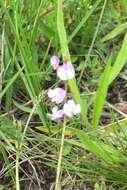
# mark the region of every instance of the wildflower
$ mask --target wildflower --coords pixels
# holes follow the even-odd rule
[[[52,120],[56,121],[63,117],[64,113],[64,112],[61,108],[59,111],[57,106],[55,106],[52,110],[52,114],[48,114],[51,118]]]
[[[54,57],[53,55],[50,59],[51,65],[52,66],[54,70],[58,69],[60,61],[58,57],[54,55]]]
[[[65,115],[71,118],[72,117],[74,116],[72,115],[75,115],[81,112],[81,108],[79,104],[75,104],[75,102],[71,99],[72,100],[68,100],[67,103],[64,104],[63,108]]]
[[[73,65],[70,63],[64,63],[63,65],[58,67],[57,72],[57,74],[60,79],[65,81],[70,79],[74,78],[75,74],[75,71]]]
[[[54,102],[58,104],[62,102],[64,99],[66,95],[66,93],[64,89],[60,88],[57,88],[53,89],[49,89],[48,93],[48,97],[51,98],[51,102]]]

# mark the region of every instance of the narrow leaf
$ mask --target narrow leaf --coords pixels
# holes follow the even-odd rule
[[[32,108],[26,106],[21,104],[14,100],[13,101],[14,105],[19,109],[27,113],[31,113],[32,109]],[[37,113],[37,112],[36,111],[36,113]]]
[[[102,77],[99,88],[98,89],[96,95],[94,108],[93,113],[93,124],[94,128],[97,128],[99,121],[102,111],[105,101],[105,99],[106,97],[109,84],[109,78],[111,66],[111,56],[108,61],[107,65],[102,76]]]
[[[122,24],[121,24],[114,29],[112,31],[102,38],[102,42],[104,42],[114,38],[123,32],[127,29],[127,22],[126,22]]]
[[[71,60],[68,46],[67,41],[67,37],[65,29],[63,16],[62,1],[60,0],[58,0],[57,15],[57,27],[60,41],[61,49],[62,53],[63,61],[70,61],[71,63]],[[82,109],[82,117],[87,127],[89,125],[86,114],[86,108],[80,96],[80,93],[75,79],[70,79],[68,83],[73,95],[73,96],[77,103],[79,103]]]
[[[109,79],[109,84],[112,83],[112,82],[117,76],[120,72],[125,64],[127,60],[127,34],[126,34],[121,48],[119,52],[115,62],[111,70],[111,73]]]

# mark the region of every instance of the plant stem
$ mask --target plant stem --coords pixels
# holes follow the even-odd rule
[[[60,190],[61,189],[60,184],[60,180],[61,168],[62,158],[64,145],[64,141],[66,128],[66,116],[64,116],[63,127],[63,129],[61,139],[61,144],[60,149],[58,162],[57,169],[56,179],[55,186],[55,190]],[[67,89],[68,85],[69,84],[65,83],[65,90],[67,93]],[[66,96],[64,102],[65,103],[67,99],[67,98]]]
[[[19,176],[19,150],[17,150],[16,155],[16,190],[20,190]]]
[[[60,177],[61,169],[62,157],[64,145],[64,139],[66,127],[66,119],[63,124],[63,129],[62,133],[61,142],[60,150],[58,163],[57,170],[56,180],[55,185],[55,190],[60,190],[61,189],[60,184]]]

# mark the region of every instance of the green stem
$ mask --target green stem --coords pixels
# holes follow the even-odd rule
[[[66,126],[66,119],[63,125],[63,129],[62,133],[61,142],[60,150],[58,163],[57,170],[56,180],[55,185],[55,190],[60,190],[61,189],[60,180],[61,167],[62,159],[64,145],[64,141]]]
[[[71,59],[69,50],[68,45],[66,32],[64,24],[63,12],[62,5],[62,0],[58,0],[57,3],[57,26],[59,37],[61,48],[61,49],[63,60],[64,63],[66,61],[71,62]],[[77,85],[76,82],[75,78],[70,80],[69,79],[68,84],[71,90],[73,96],[75,100],[79,105],[80,103],[81,108],[81,112],[82,116],[84,122],[87,127],[90,126],[89,121],[88,123],[87,112],[87,107],[82,100],[81,95],[80,97],[80,93]]]
[[[16,155],[16,190],[20,190],[19,176],[19,150],[17,150]]]
[[[61,189],[60,185],[60,181],[61,167],[62,159],[64,144],[65,133],[66,127],[66,116],[64,116],[63,127],[62,135],[61,139],[61,143],[59,155],[58,163],[57,170],[56,179],[55,186],[55,190],[60,190]],[[65,83],[65,90],[67,93],[67,89],[68,85],[69,84]],[[64,104],[67,100],[67,96],[64,101]]]

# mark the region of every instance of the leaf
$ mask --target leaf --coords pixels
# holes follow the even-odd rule
[[[63,61],[67,61],[71,62],[71,60],[68,46],[67,37],[64,24],[63,14],[62,5],[62,1],[60,0],[58,0],[57,18],[57,26],[58,32],[61,48],[62,53]],[[68,83],[71,90],[74,98],[76,101],[76,102],[80,104],[81,108],[82,117],[87,127],[88,125],[89,127],[89,123],[86,115],[86,107],[83,103],[82,99],[81,99],[79,90],[77,85],[76,82],[75,78],[70,80],[69,79]]]
[[[10,78],[10,80],[6,86],[0,94],[0,100],[9,88],[15,81],[20,74],[24,68],[26,66],[23,66],[12,78],[11,80]]]
[[[114,122],[105,126],[105,128],[104,126],[105,130],[102,134],[101,137],[107,136],[105,135],[112,133],[113,131],[114,133],[116,129],[117,130],[122,127],[126,127],[127,125],[127,118],[125,118],[123,119],[116,121],[118,122]]]
[[[39,130],[39,131],[44,133],[47,134],[52,133],[50,134],[55,134],[59,132],[60,132],[61,128],[62,127],[56,126],[50,126],[50,130],[49,132],[49,127],[46,127],[38,126],[34,128],[38,130]],[[73,131],[71,129],[67,128],[65,132],[65,136],[70,136],[74,135]]]
[[[119,52],[115,62],[111,70],[111,72],[109,78],[109,84],[113,82],[113,81],[117,76],[120,72],[125,64],[127,60],[127,33],[124,38],[122,46]]]
[[[111,65],[111,60],[112,62],[111,56],[108,61],[107,65],[102,76],[102,77],[99,88],[98,89],[96,94],[95,103],[93,111],[93,127],[96,128],[98,127],[99,120],[101,115],[102,111],[105,101],[105,100],[107,93],[109,85],[109,80]]]
[[[0,136],[7,144],[11,150],[15,151],[15,149],[11,142],[9,140],[6,136],[1,130],[0,132]]]
[[[15,174],[14,169],[11,164],[13,163],[11,162],[10,161],[8,155],[6,151],[2,145],[0,143],[0,152],[2,155],[4,159],[5,164],[8,169],[8,172],[11,178],[14,185],[15,185]]]
[[[32,109],[33,108],[30,108],[21,104],[14,100],[13,101],[14,105],[19,109],[27,113],[31,113]],[[34,112],[37,113],[37,111]]]
[[[88,135],[82,132],[82,130],[75,130],[76,132],[77,137],[81,140],[82,144],[86,150],[90,151],[91,152],[98,157],[99,157],[109,163],[115,164],[116,163],[124,163],[126,161],[127,163],[127,158],[123,154],[110,144],[111,145],[108,145],[104,143],[103,142],[96,139],[94,140],[90,139]]]
[[[100,86],[97,92],[96,97],[94,108],[93,115],[93,125],[96,129],[101,115],[101,114],[104,104],[107,93],[108,88],[109,86],[112,82],[117,76],[119,74],[123,67],[126,62],[127,58],[127,34],[126,34],[121,48],[119,52],[115,62],[111,69],[111,66],[110,68],[111,62],[110,58],[108,63],[101,80]]]
[[[118,26],[114,29],[108,34],[102,38],[102,42],[104,42],[114,38],[123,32],[127,29],[127,22],[123,23]]]
[[[24,29],[20,23],[21,18],[21,14],[18,11],[18,9],[15,9],[15,16],[12,20],[12,18],[8,9],[7,10],[4,1],[2,0],[2,5],[3,5],[2,9],[4,10],[7,20],[7,23],[10,27],[14,35],[16,43],[20,53],[21,57],[21,63],[24,69],[25,66],[24,72],[25,70],[25,74],[22,72],[20,72],[20,75],[22,79],[23,80],[27,90],[32,100],[40,94],[42,89],[41,85],[41,81],[39,75],[33,76],[35,75],[30,76],[30,73],[37,73],[39,70],[37,63],[34,58],[33,53],[32,51],[31,53],[31,48],[27,38],[28,37]],[[45,111],[44,106],[41,101],[37,109],[37,112],[41,120],[46,127],[47,125],[47,117]],[[19,71],[20,67],[21,66],[17,66],[18,64],[18,62],[16,60],[16,65]],[[20,33],[19,31],[18,27],[19,29],[20,27]],[[0,96],[0,97],[4,95],[0,95]],[[17,76],[17,75],[18,74],[14,75]],[[10,87],[10,82],[9,85]],[[24,79],[23,77],[24,75]],[[5,88],[6,90],[6,87]]]

